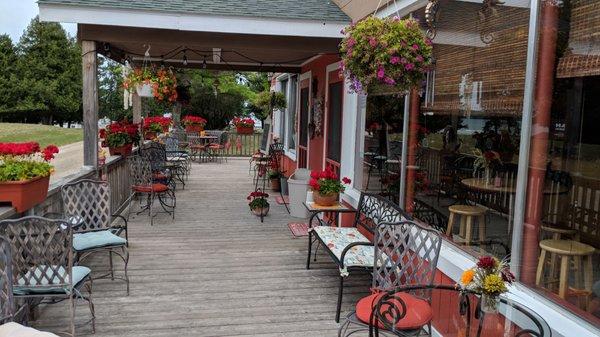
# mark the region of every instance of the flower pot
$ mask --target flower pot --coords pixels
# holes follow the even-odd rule
[[[147,140],[151,140],[155,139],[157,135],[156,132],[150,131],[146,131],[144,134],[144,139]]]
[[[136,86],[136,91],[139,97],[154,97],[153,92],[152,85],[147,83],[143,84],[140,84]]]
[[[0,182],[0,202],[10,202],[17,212],[21,213],[43,202],[46,198],[48,192],[49,180],[49,176],[45,177],[38,177],[30,180],[13,182]]]
[[[204,126],[202,125],[188,125],[185,127],[185,131],[188,132],[195,132],[199,133],[204,130]]]
[[[278,178],[272,178],[270,179],[271,187],[272,191],[277,192],[279,192],[281,188],[280,181],[280,179]]]
[[[254,132],[254,127],[252,126],[236,126],[236,130],[238,134],[253,134]]]
[[[263,208],[256,208],[251,210],[254,215],[259,216],[265,216],[267,215],[269,211],[269,207],[265,207]]]
[[[497,296],[489,295],[485,293],[481,295],[481,310],[485,313],[493,313],[491,314],[498,313],[498,311],[499,297]]]
[[[131,144],[126,144],[122,146],[118,147],[109,147],[109,152],[111,156],[122,155],[120,156],[126,157],[131,154],[133,144],[129,143]]]
[[[315,204],[322,206],[333,206],[337,204],[338,204],[339,197],[339,193],[333,193],[325,195],[324,195],[319,192],[315,191],[313,194],[313,199]]]

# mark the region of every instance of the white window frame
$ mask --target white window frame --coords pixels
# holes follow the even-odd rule
[[[298,111],[299,101],[298,103],[299,95],[299,76],[296,74],[288,74],[287,96],[287,106],[285,110],[285,116],[286,116],[284,125],[286,129],[284,143],[284,153],[291,159],[295,161],[296,159],[296,149],[298,140],[298,136],[294,141],[294,147],[292,148],[289,147],[289,142],[292,136],[293,128],[297,137],[299,129],[296,127],[298,123]],[[295,100],[295,104],[294,111],[290,111],[290,98],[294,95]],[[296,118],[294,119],[295,123],[292,127],[288,122],[291,114],[294,114]],[[294,78],[296,82],[296,92],[292,92],[291,87],[292,89],[291,83]]]

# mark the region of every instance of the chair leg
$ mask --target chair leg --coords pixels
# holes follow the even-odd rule
[[[307,257],[306,268],[307,270],[310,269],[311,252],[312,246],[312,233],[313,232],[309,231],[308,236],[308,250]]]
[[[72,337],[75,337],[75,321],[74,323],[75,315],[75,298],[73,293],[72,291],[69,297],[70,317],[70,333]]]
[[[123,247],[123,253],[125,258],[124,261],[124,271],[126,284],[127,292],[127,296],[129,296],[130,292],[130,283],[128,273],[129,251],[128,253],[128,247]]]
[[[113,255],[112,251],[109,251],[109,262],[110,270],[111,280],[114,281],[114,270],[113,259]]]
[[[335,321],[337,322],[335,323],[339,323],[341,310],[342,301],[343,291],[344,281],[344,277],[340,275],[339,285],[338,294],[337,304]]]
[[[91,317],[92,329],[92,333],[96,333],[95,320],[95,310],[93,302],[93,285],[91,277],[90,278],[89,283],[85,284],[88,292],[88,303],[90,311],[92,318]]]

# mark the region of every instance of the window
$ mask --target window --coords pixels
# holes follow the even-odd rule
[[[281,111],[279,111],[280,117],[280,138],[282,142],[286,137],[286,132],[287,124],[286,119],[288,118],[285,110]],[[280,81],[280,92],[282,92],[286,97],[286,101],[288,97],[288,78],[286,78]]]
[[[341,156],[342,128],[342,116],[343,94],[344,81],[329,84],[329,101],[328,114],[327,137],[327,158],[337,163],[340,163]]]
[[[296,120],[297,80],[297,76],[293,74],[290,78],[288,99],[287,116],[287,130],[286,147],[288,151],[295,152],[297,132],[296,129]]]
[[[299,124],[300,132],[300,139],[299,144],[302,146],[307,147],[308,141],[308,134],[309,112],[309,88],[308,87],[300,89],[300,126]]]

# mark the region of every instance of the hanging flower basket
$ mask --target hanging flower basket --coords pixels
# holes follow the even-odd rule
[[[143,97],[154,97],[153,93],[153,89],[152,85],[148,83],[143,83],[145,84],[140,84],[136,85],[136,89],[138,96]]]
[[[421,85],[432,63],[432,42],[427,38],[416,20],[412,19],[401,20],[397,18],[379,18],[370,16],[342,30],[345,36],[340,46],[340,51],[342,55],[342,68],[351,83],[351,89],[356,92],[365,93],[374,88],[382,86],[395,91],[403,93]]]

